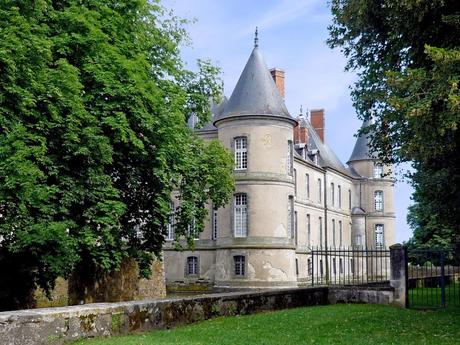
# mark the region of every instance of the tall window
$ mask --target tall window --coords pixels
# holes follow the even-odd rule
[[[334,206],[335,206],[335,188],[334,183],[331,183],[331,205]]]
[[[186,269],[187,275],[197,275],[199,274],[198,257],[196,256],[190,256],[188,257],[187,258],[187,265]]]
[[[355,240],[355,245],[360,246],[363,244],[362,241],[362,235],[356,235]]]
[[[336,245],[336,230],[335,221],[336,220],[332,219],[332,246],[335,247]]]
[[[307,230],[307,245],[310,246],[311,246],[311,219],[310,214],[307,214],[306,218]]]
[[[212,237],[214,240],[217,239],[218,235],[218,223],[217,208],[216,210],[213,206],[212,211]]]
[[[318,179],[317,182],[318,198],[318,203],[321,203],[322,201],[322,186],[321,179]]]
[[[187,230],[187,236],[190,236],[197,240],[199,239],[200,234],[201,233],[197,231],[196,226],[196,220],[197,219],[193,218],[191,224],[188,225]]]
[[[311,259],[307,259],[307,275],[311,276],[313,274],[313,270],[312,261]]]
[[[237,276],[241,277],[245,276],[245,256],[241,255],[238,255],[234,256],[234,275]]]
[[[348,191],[348,196],[349,210],[353,209],[352,208],[352,194],[350,188]]]
[[[336,275],[336,258],[333,258],[333,263],[332,261],[333,269],[333,274]]]
[[[376,163],[375,165],[374,163],[373,173],[373,177],[376,178],[382,178],[383,176],[383,165],[378,163]]]
[[[323,242],[323,238],[322,221],[322,217],[319,217],[319,244],[321,247]]]
[[[247,194],[236,194],[234,197],[234,233],[235,237],[247,237],[247,223],[248,219],[247,214]]]
[[[339,246],[342,247],[343,245],[343,231],[342,222],[340,219],[338,223],[339,225]]]
[[[339,185],[337,186],[338,190],[338,207],[341,208],[342,208],[342,195],[341,186]]]
[[[376,248],[383,248],[384,246],[384,225],[382,224],[376,224],[375,227],[375,242]]]
[[[286,163],[286,167],[287,173],[288,175],[292,175],[293,171],[293,143],[290,139],[288,142],[287,160]]]
[[[298,259],[296,257],[295,261],[296,273],[297,277],[299,274],[299,270]]]
[[[235,170],[243,170],[247,169],[247,138],[245,137],[239,137],[234,139],[234,148],[235,158]]]
[[[306,191],[306,198],[309,199],[310,197],[310,183],[309,174],[307,174],[305,175]]]
[[[168,218],[167,233],[167,240],[174,240],[174,204],[172,201],[170,204],[170,213]]]
[[[293,210],[294,208],[294,203],[293,196],[289,196],[288,200],[287,211],[288,211],[287,214],[288,219],[287,220],[287,224],[288,238],[293,238],[294,234],[294,218]]]
[[[298,224],[297,211],[294,211],[294,232],[295,244],[298,245]]]
[[[375,211],[383,211],[383,191],[375,191],[374,194],[374,199]]]
[[[293,169],[294,185],[294,195],[297,196],[297,170],[295,169]]]

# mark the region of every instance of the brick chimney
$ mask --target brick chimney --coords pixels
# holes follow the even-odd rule
[[[315,109],[310,111],[311,117],[311,124],[312,126],[315,130],[320,138],[324,143],[325,139],[325,126],[324,109]]]
[[[284,70],[277,68],[272,68],[271,70],[270,68],[270,73],[281,96],[284,101],[285,95],[285,89],[284,84],[285,74]]]
[[[301,143],[306,144],[308,141],[308,132],[307,128],[303,125],[303,121],[306,121],[300,117],[298,117],[297,120],[298,121],[297,125],[294,129],[294,142],[295,144],[299,144]]]

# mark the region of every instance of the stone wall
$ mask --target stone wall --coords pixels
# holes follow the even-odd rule
[[[186,324],[219,316],[242,315],[271,310],[318,305],[341,302],[382,303],[391,303],[392,288],[333,288],[320,287],[316,288],[287,289],[274,291],[244,292],[225,293],[185,298],[108,303],[89,304],[78,306],[17,311],[0,313],[0,345],[24,345],[61,344],[83,338],[108,336],[155,329],[162,329]]]
[[[37,289],[34,294],[37,308],[56,307],[80,304],[80,300],[86,303],[101,302],[113,302],[135,300],[140,300],[165,297],[166,293],[165,275],[163,262],[159,260],[155,260],[152,264],[151,269],[151,277],[148,279],[138,279],[138,269],[137,264],[133,261],[123,263],[120,271],[114,272],[100,279],[93,285],[84,284],[77,275],[72,279],[70,279],[71,288],[69,301],[69,282],[62,278],[57,278],[55,287],[50,294],[50,298],[48,298],[42,289]]]

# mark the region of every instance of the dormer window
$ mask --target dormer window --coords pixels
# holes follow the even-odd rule
[[[234,139],[234,148],[235,166],[235,170],[246,170],[248,161],[247,158],[247,138],[245,137],[239,137]]]

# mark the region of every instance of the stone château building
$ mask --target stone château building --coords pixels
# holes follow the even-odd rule
[[[176,251],[173,246],[174,226],[170,223],[168,237],[164,249],[164,260],[167,286],[173,286],[201,282],[216,288],[254,288],[295,287],[309,280],[313,269],[323,271],[322,267],[313,267],[311,248],[338,248],[353,247],[386,248],[395,242],[395,218],[393,198],[393,182],[389,166],[382,165],[369,153],[368,139],[364,134],[358,137],[347,166],[343,165],[326,142],[324,110],[311,110],[309,120],[306,116],[292,117],[284,104],[284,72],[279,69],[267,69],[256,40],[256,44],[230,98],[213,107],[212,122],[195,131],[204,139],[219,139],[234,155],[236,188],[231,202],[225,207],[215,210],[209,204],[209,217],[204,230],[196,241],[194,251]],[[345,265],[341,260],[333,265]]]

